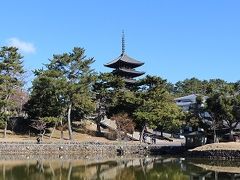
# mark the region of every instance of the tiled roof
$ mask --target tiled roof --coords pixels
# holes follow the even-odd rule
[[[122,62],[128,64],[129,64],[133,67],[138,67],[144,64],[144,63],[134,59],[130,57],[125,53],[122,54],[117,58],[110,62],[104,65],[107,67],[109,67],[114,68],[118,62]]]

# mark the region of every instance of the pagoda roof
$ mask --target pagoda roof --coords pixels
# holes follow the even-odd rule
[[[119,67],[119,63],[124,64],[133,68],[138,67],[144,64],[144,63],[134,59],[134,58],[129,57],[126,53],[122,53],[119,57],[108,63],[104,65],[104,66],[108,67],[113,68]]]
[[[114,74],[123,74],[124,76],[124,74],[129,76],[132,77],[137,77],[142,75],[146,73],[145,72],[137,71],[133,69],[120,68],[113,71]]]

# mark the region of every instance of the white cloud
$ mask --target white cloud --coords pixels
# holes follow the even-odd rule
[[[34,53],[36,52],[36,48],[35,48],[34,44],[31,44],[33,43],[23,41],[17,38],[10,38],[7,40],[8,46],[13,46],[18,48],[21,52],[26,53]]]

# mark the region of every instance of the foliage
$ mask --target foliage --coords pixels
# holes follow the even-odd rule
[[[146,84],[143,84],[143,88],[140,94],[141,99],[142,101],[141,106],[140,106],[135,110],[134,115],[137,124],[142,124],[143,128],[146,124],[150,127],[159,129],[162,133],[163,130],[167,130],[172,131],[179,127],[181,123],[181,120],[183,116],[183,114],[179,107],[175,104],[173,100],[173,96],[167,91],[166,86],[166,81],[161,79],[162,78],[146,76],[148,77],[142,81]]]
[[[60,118],[54,117],[42,117],[38,120],[45,122],[47,124],[56,124],[60,122],[62,120]]]
[[[210,94],[219,92],[224,91],[229,93],[233,93],[234,92],[234,84],[230,83],[227,83],[226,81],[219,79],[211,79],[208,81],[204,80],[202,81],[196,78],[192,78],[190,79],[186,79],[182,81],[178,81],[175,85],[174,92],[175,96],[183,96],[191,94],[195,94],[210,95]],[[235,85],[236,88],[238,86],[236,85]]]
[[[230,129],[231,132],[240,122],[240,95],[228,95],[221,93],[216,93],[207,99],[207,109],[211,116],[217,122],[215,123],[219,124],[220,126],[227,125]]]
[[[7,114],[3,112],[1,112],[0,115],[0,127],[3,128],[5,127],[8,121],[8,114]]]
[[[17,108],[16,101],[12,98],[17,89],[21,88],[23,84],[22,77],[24,73],[23,67],[21,59],[22,59],[22,56],[18,53],[18,49],[14,47],[2,47],[0,51],[0,107],[1,119],[0,117],[1,124],[5,124],[5,129],[4,136],[6,136],[7,120],[11,117],[13,113]]]
[[[65,81],[59,78],[60,74],[58,71],[50,70],[36,70],[34,74],[38,76],[34,79],[31,94],[29,100],[25,106],[26,111],[27,111],[30,118],[34,119],[38,119],[41,117],[57,117],[62,114],[66,111],[64,105],[64,100],[62,96],[64,90],[60,87],[64,87]]]
[[[96,99],[98,103],[98,112],[101,108],[103,112],[109,116],[113,116],[115,114],[122,113],[120,112],[125,112],[131,115],[134,110],[137,106],[136,104],[138,103],[136,97],[135,98],[136,93],[126,88],[125,83],[120,77],[114,76],[112,74],[108,73],[101,73],[97,78],[97,80],[94,85],[94,91],[96,95]]]
[[[207,90],[206,94],[209,95],[223,92],[228,94],[232,94],[234,91],[234,85],[231,83],[227,83],[226,81],[219,79],[210,79],[207,85]]]
[[[182,96],[192,94],[205,94],[206,90],[206,85],[205,87],[206,81],[202,81],[196,78],[192,78],[190,79],[186,79],[183,81],[179,81],[175,84],[175,88],[174,93],[178,95],[176,96]]]
[[[100,74],[96,76],[96,79],[93,85],[93,91],[95,94],[95,98],[97,102],[97,109],[98,113],[105,114],[106,114],[106,112],[109,108],[109,106],[111,106],[112,99],[112,95],[111,95],[114,90],[115,83],[114,85],[115,77],[110,73],[100,73]],[[101,111],[103,112],[100,112]]]
[[[114,76],[110,73],[99,73],[101,74],[97,75],[95,81],[93,85],[93,91],[95,95],[96,107],[96,115],[95,119],[94,119],[97,125],[97,131],[100,135],[101,134],[101,130],[100,125],[101,120],[103,119],[106,114],[108,110],[111,105],[112,100],[111,95],[112,94],[111,92],[113,88],[112,87],[112,83],[114,80]]]
[[[207,117],[205,117],[206,109],[204,107],[204,102],[206,97],[204,97],[200,95],[199,94],[196,98],[196,102],[190,105],[189,110],[189,111],[184,113],[185,115],[185,125],[189,126],[193,128],[193,130],[197,130],[200,127],[205,129],[209,128],[204,126],[206,125],[203,123],[203,119]]]
[[[129,90],[123,90],[121,91],[115,92],[112,97],[112,103],[110,107],[109,108],[109,115],[111,115],[121,113],[126,113],[131,116],[137,107],[140,106],[140,102],[138,98],[136,97],[136,93]]]
[[[133,134],[135,126],[135,123],[134,123],[132,118],[127,115],[129,114],[125,113],[124,114],[122,113],[114,115],[111,119],[115,121],[117,126],[117,128],[119,131],[123,131],[124,133],[128,133]]]
[[[74,120],[78,120],[82,118],[87,114],[91,113],[94,109],[95,105],[92,99],[91,89],[94,77],[94,73],[90,66],[94,61],[93,58],[86,58],[85,54],[85,50],[82,48],[74,48],[71,53],[66,53],[59,55],[53,55],[53,59],[51,59],[49,64],[46,65],[47,70],[43,70],[43,69],[35,71],[36,78],[33,83],[32,91],[29,102],[26,107],[30,116],[33,117],[67,117],[69,130],[69,138],[72,139],[72,135],[71,122]]]
[[[45,122],[41,120],[36,120],[31,123],[31,127],[39,131],[40,132],[45,131],[46,126],[46,122]]]
[[[41,140],[43,141],[43,137],[46,131],[46,122],[45,122],[41,120],[35,120],[34,122],[33,120],[30,126],[38,131],[38,132],[41,136]]]
[[[63,124],[68,122],[69,134],[70,140],[72,137],[72,130],[71,125],[72,121],[80,120],[90,114],[96,114],[96,121],[98,125],[98,129],[100,132],[100,122],[105,115],[117,120],[118,128],[125,132],[130,132],[133,128],[132,120],[134,121],[137,128],[143,131],[146,126],[164,131],[172,132],[179,128],[183,122],[183,118],[185,118],[186,123],[194,127],[204,127],[203,119],[206,118],[204,113],[209,112],[212,123],[212,127],[229,127],[231,131],[239,124],[240,118],[240,81],[233,83],[229,83],[221,79],[200,80],[196,78],[191,78],[172,84],[157,76],[152,76],[148,75],[131,86],[125,84],[124,80],[115,76],[111,73],[101,73],[97,75],[91,67],[95,59],[86,57],[84,49],[76,47],[69,53],[65,53],[58,55],[54,55],[44,69],[34,70],[35,78],[32,83],[31,92],[30,96],[22,88],[24,84],[23,79],[24,69],[21,55],[16,47],[2,47],[0,50],[0,126],[6,130],[10,118],[16,116],[24,116],[23,110],[28,113],[29,118],[39,120],[40,124],[47,124],[55,127],[60,122],[63,130]],[[191,106],[189,112],[183,113],[174,102],[174,97],[185,96],[183,95],[197,94],[197,102]],[[203,103],[201,94],[207,96],[206,107],[202,106]],[[23,109],[22,106],[27,101]]]

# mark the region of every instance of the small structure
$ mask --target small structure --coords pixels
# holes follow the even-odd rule
[[[186,140],[185,146],[188,148],[193,148],[204,145],[205,144],[206,144],[207,139],[204,132],[200,131],[196,131],[192,132],[188,134],[184,135]]]
[[[104,65],[104,66],[115,69],[111,72],[115,75],[122,77],[126,83],[127,84],[132,84],[136,82],[135,78],[144,74],[145,72],[136,71],[135,68],[142,66],[144,63],[134,59],[128,56],[125,52],[125,42],[124,33],[123,31],[122,40],[122,52],[120,56],[112,61]]]

